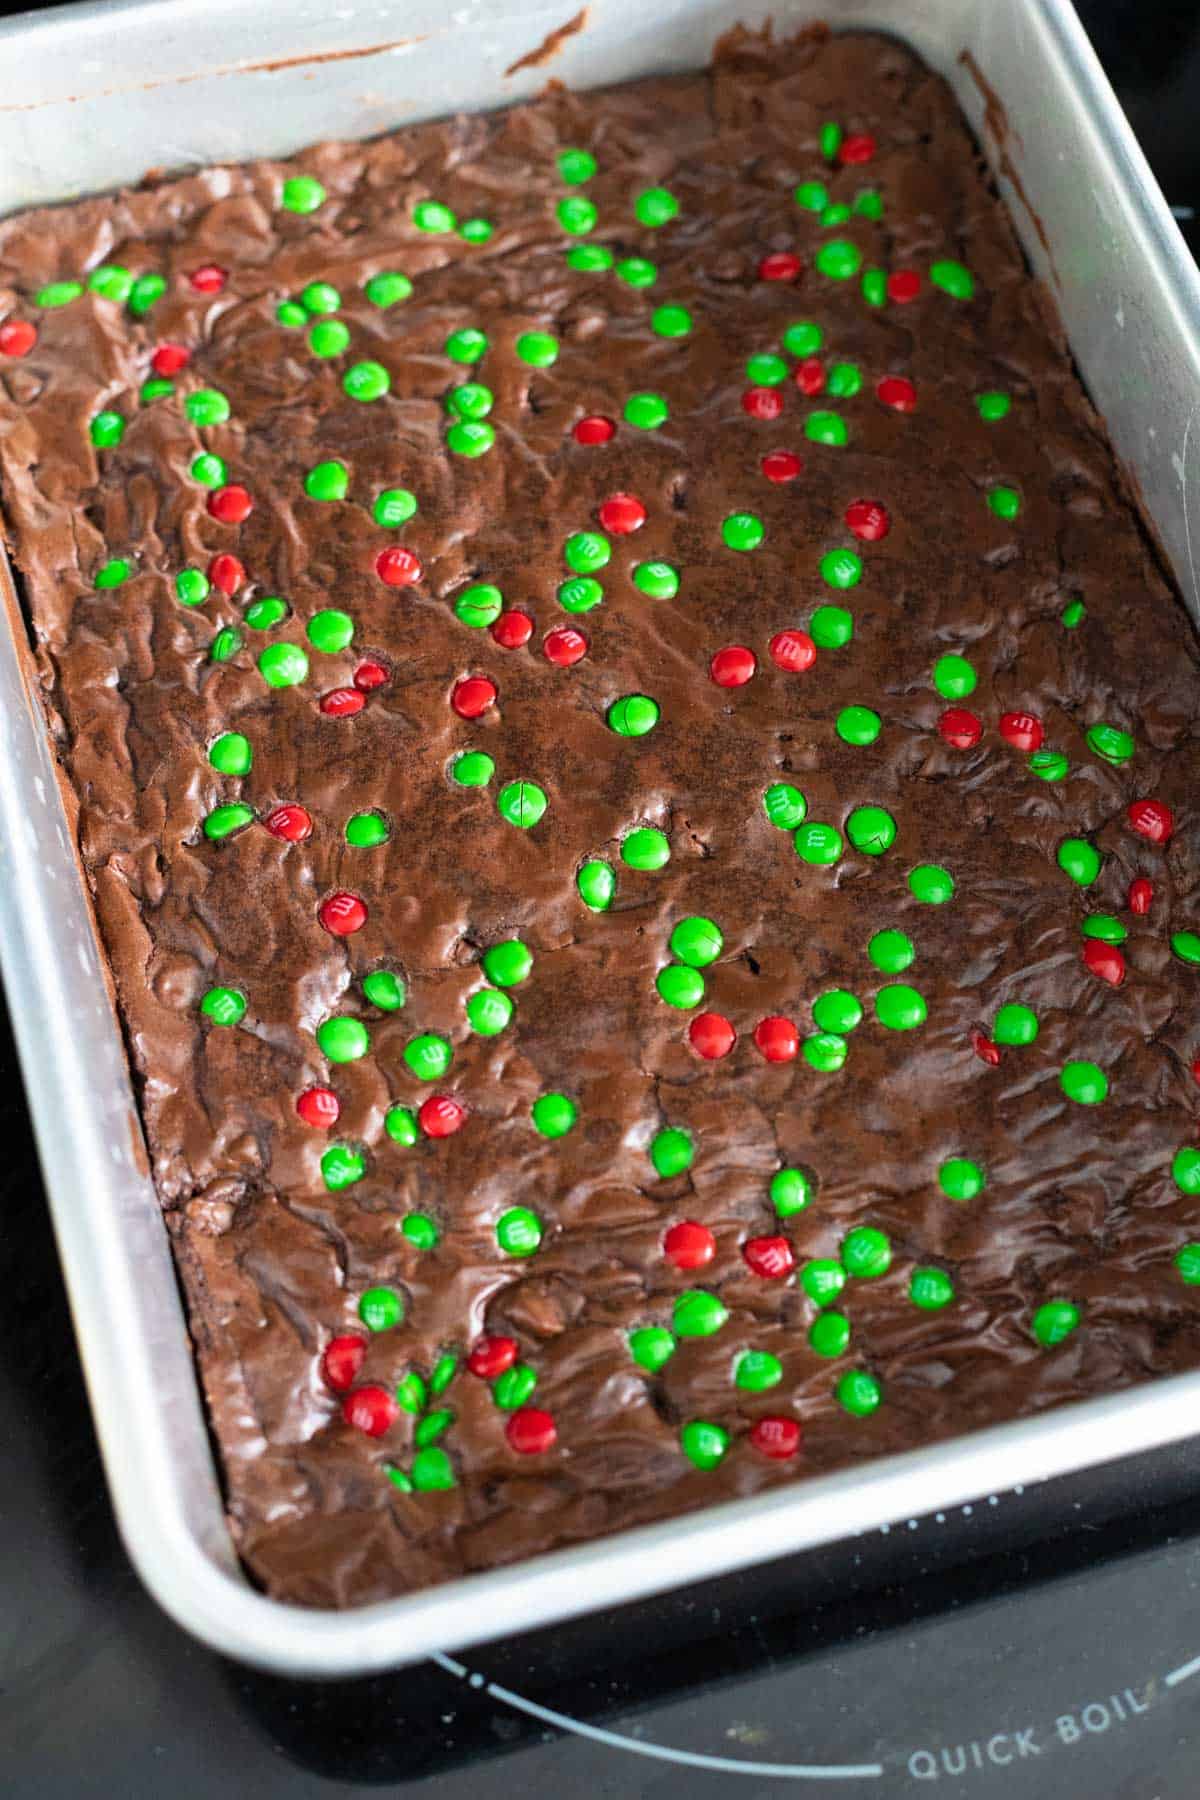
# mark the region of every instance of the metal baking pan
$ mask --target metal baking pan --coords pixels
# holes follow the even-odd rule
[[[1034,268],[1052,287],[1080,368],[1194,614],[1200,613],[1188,502],[1189,458],[1200,456],[1200,280],[1068,0],[659,0],[595,0],[573,20],[566,0],[547,10],[532,0],[405,0],[336,10],[285,0],[112,0],[0,22],[0,212],[139,180],[149,170],[288,153],[318,138],[365,136],[446,111],[488,109],[534,93],[550,74],[580,88],[704,64],[721,30],[772,15],[781,33],[815,17],[900,35],[948,78],[989,156]],[[89,906],[10,573],[0,565],[7,626],[0,629],[0,956],[100,1441],[125,1545],[151,1592],[182,1625],[224,1653],[288,1674],[338,1676],[372,1671],[629,1599],[1181,1438],[1200,1422],[1200,1371],[723,1505],[351,1612],[319,1613],[266,1600],[241,1571],[226,1524],[180,1299]]]

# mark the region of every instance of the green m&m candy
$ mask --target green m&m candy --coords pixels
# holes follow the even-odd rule
[[[1065,629],[1074,630],[1082,623],[1086,616],[1086,608],[1083,601],[1077,598],[1067,603],[1060,615],[1061,622]]]
[[[416,1371],[410,1370],[401,1379],[397,1386],[395,1395],[397,1402],[405,1412],[416,1415],[423,1411],[428,1401],[428,1390],[425,1381]]]
[[[637,289],[649,287],[656,282],[658,273],[657,265],[648,259],[640,257],[628,257],[616,262],[616,275],[628,285]]]
[[[616,887],[616,876],[610,865],[601,859],[591,859],[582,865],[576,874],[576,886],[582,900],[589,909],[598,912],[608,910],[612,903]]]
[[[308,657],[300,646],[288,643],[277,643],[268,646],[259,654],[258,668],[265,681],[272,687],[279,688],[297,685],[305,680],[309,671]]]
[[[1069,761],[1063,753],[1048,749],[1040,749],[1029,754],[1028,763],[1029,770],[1043,781],[1056,782],[1064,779],[1069,772]]]
[[[862,264],[862,255],[857,246],[847,240],[834,239],[824,244],[816,251],[815,264],[818,272],[831,279],[844,280],[853,277],[859,270]]]
[[[142,384],[139,390],[139,400],[141,404],[148,405],[156,399],[164,397],[173,393],[174,389],[173,383],[168,378],[150,378]]]
[[[681,1010],[688,1010],[697,1006],[704,997],[705,989],[704,978],[700,971],[678,964],[669,964],[658,972],[655,985],[660,998],[668,1005]]]
[[[226,732],[217,737],[211,745],[208,753],[210,764],[220,773],[234,777],[241,777],[249,773],[253,760],[253,752],[249,739],[239,732]]]
[[[210,660],[215,663],[222,663],[230,660],[242,646],[243,641],[240,633],[234,627],[226,627],[217,633],[210,646],[209,653]]]
[[[145,272],[135,278],[128,302],[129,310],[136,316],[144,316],[167,288],[165,278],[157,272]]]
[[[330,1146],[321,1156],[320,1163],[324,1184],[330,1192],[339,1191],[359,1181],[365,1173],[366,1166],[364,1154],[353,1146],[340,1144]]]
[[[657,228],[667,224],[679,214],[680,206],[677,197],[668,190],[661,187],[652,187],[642,191],[637,197],[634,204],[635,215],[639,223],[646,227]]]
[[[765,529],[761,520],[755,515],[748,513],[737,513],[727,516],[722,525],[722,538],[728,548],[745,552],[757,548],[762,542]]]
[[[1170,941],[1172,951],[1180,960],[1193,965],[1200,964],[1200,934],[1187,930],[1172,934]]]
[[[867,189],[860,192],[854,200],[852,209],[855,214],[876,220],[883,216],[884,206],[882,198],[878,191],[873,189]]]
[[[348,648],[354,636],[354,623],[349,614],[337,609],[325,609],[313,615],[306,628],[306,634],[313,647],[321,653],[333,654]]]
[[[98,448],[116,447],[120,444],[125,430],[125,420],[121,414],[112,410],[103,410],[94,416],[90,424],[89,433],[92,444]]]
[[[715,1334],[728,1320],[728,1311],[720,1299],[709,1291],[696,1289],[684,1292],[675,1299],[673,1310],[673,1330],[677,1337],[705,1337]]]
[[[381,309],[385,309],[411,296],[413,289],[412,281],[400,272],[386,271],[372,276],[366,283],[363,290],[369,303]]]
[[[559,351],[558,340],[550,334],[542,331],[529,331],[518,336],[515,346],[516,353],[520,360],[533,367],[550,367],[557,359]]]
[[[764,792],[762,798],[763,809],[770,824],[779,830],[793,830],[803,823],[807,815],[807,799],[800,790],[790,783],[781,782],[772,784]]]
[[[1020,496],[1017,490],[1004,484],[998,484],[989,491],[987,501],[989,508],[995,516],[1008,521],[1015,519],[1020,511]]]
[[[313,281],[306,285],[301,294],[300,299],[307,313],[315,317],[330,315],[337,312],[342,304],[342,297],[338,290],[330,283],[322,281]]]
[[[402,1322],[404,1315],[404,1307],[401,1295],[391,1288],[380,1286],[366,1290],[359,1299],[358,1316],[371,1332],[380,1332],[394,1328]]]
[[[870,960],[881,972],[892,974],[899,973],[911,965],[916,953],[912,940],[901,930],[890,928],[875,933],[868,942],[867,949]]]
[[[486,353],[489,348],[489,340],[482,330],[472,327],[465,327],[454,331],[447,338],[443,347],[445,356],[460,364],[472,364],[480,360]]]
[[[821,822],[811,821],[801,825],[794,833],[793,842],[796,854],[807,863],[820,866],[827,866],[836,862],[842,854],[844,844],[841,835],[833,826]]]
[[[498,987],[507,988],[521,984],[528,979],[533,967],[533,955],[521,940],[513,938],[492,946],[483,954],[482,965],[487,978]]]
[[[678,594],[680,584],[678,570],[668,563],[657,560],[636,565],[632,572],[632,580],[639,591],[654,599],[672,599]]]
[[[691,1167],[694,1157],[694,1148],[691,1135],[681,1128],[668,1127],[658,1132],[651,1142],[649,1149],[650,1159],[660,1179],[670,1179],[686,1171]]]
[[[448,1041],[434,1033],[422,1033],[410,1040],[403,1052],[404,1061],[417,1080],[430,1081],[440,1079],[451,1066],[453,1051]]]
[[[531,1108],[531,1117],[535,1128],[540,1135],[552,1139],[562,1138],[573,1128],[578,1118],[578,1104],[567,1095],[555,1092],[540,1095]]]
[[[655,1373],[662,1368],[676,1350],[676,1341],[672,1333],[663,1327],[643,1327],[631,1333],[628,1339],[630,1353],[635,1363],[647,1373]]]
[[[959,1157],[949,1159],[940,1166],[938,1179],[943,1192],[951,1199],[958,1202],[966,1202],[976,1197],[986,1187],[986,1175],[981,1166],[970,1159]]]
[[[1114,766],[1122,766],[1132,759],[1136,746],[1131,734],[1110,724],[1100,722],[1090,727],[1086,734],[1087,744],[1094,753]]]
[[[214,389],[199,389],[188,395],[184,403],[185,413],[190,422],[199,427],[207,427],[227,422],[231,412],[229,401],[224,394]]]
[[[842,709],[835,722],[835,729],[839,737],[848,744],[860,747],[869,745],[875,741],[879,735],[882,723],[879,715],[871,709],[861,705],[853,705]]]
[[[1073,1060],[1064,1065],[1060,1077],[1060,1085],[1067,1098],[1079,1104],[1094,1105],[1102,1103],[1107,1096],[1109,1088],[1108,1078],[1100,1066],[1088,1060]]]
[[[539,823],[547,810],[548,802],[545,792],[536,784],[522,779],[507,783],[497,795],[497,810],[507,822],[521,829],[527,830]]]
[[[975,401],[976,407],[981,419],[987,422],[996,422],[1005,418],[1010,411],[1012,403],[1011,398],[1007,393],[997,390],[987,390],[977,395]]]
[[[929,271],[929,279],[934,286],[956,299],[969,300],[974,294],[974,280],[969,270],[961,263],[952,259],[940,259],[932,264]]]
[[[863,1016],[863,1007],[857,996],[845,990],[835,989],[822,994],[813,1003],[812,1009],[814,1020],[822,1033],[832,1033],[843,1037],[858,1026]]]
[[[367,811],[352,815],[346,824],[344,833],[347,843],[356,848],[369,848],[376,847],[386,842],[390,834],[386,820],[377,812]]]
[[[580,148],[572,147],[559,152],[557,159],[557,165],[559,176],[566,184],[574,186],[580,185],[591,179],[597,171],[597,163],[595,157],[588,151]]]
[[[783,1368],[778,1358],[767,1352],[756,1350],[747,1350],[738,1357],[734,1366],[734,1380],[736,1387],[744,1391],[754,1393],[766,1391],[779,1384],[783,1375]]]
[[[939,1310],[954,1300],[954,1289],[952,1279],[943,1271],[933,1267],[921,1267],[914,1269],[910,1280],[909,1297],[912,1303],[922,1310],[929,1311]]]
[[[847,1279],[846,1271],[840,1261],[830,1258],[818,1258],[806,1262],[800,1272],[800,1284],[807,1297],[820,1308],[829,1305],[841,1294]]]
[[[1174,1257],[1174,1266],[1184,1282],[1189,1285],[1200,1285],[1200,1243],[1192,1241],[1181,1246]]]
[[[304,477],[304,491],[309,498],[323,502],[339,501],[345,498],[349,484],[349,470],[344,463],[336,459],[329,459],[313,466]]]
[[[327,1019],[317,1028],[316,1037],[319,1048],[329,1061],[340,1064],[357,1060],[366,1055],[370,1047],[370,1038],[366,1027],[360,1020],[342,1014]]]
[[[860,368],[855,364],[842,362],[834,365],[829,372],[826,386],[829,394],[837,398],[851,398],[861,390],[863,379]]]
[[[417,229],[433,234],[452,232],[457,226],[457,217],[450,208],[435,200],[425,199],[418,202],[413,209],[413,222]]]
[[[908,881],[909,888],[915,899],[924,904],[944,904],[954,896],[955,886],[953,878],[947,870],[937,865],[918,865],[909,872]]]
[[[723,936],[718,926],[710,919],[700,916],[690,916],[677,923],[669,940],[672,954],[681,962],[696,968],[705,968],[719,957],[724,946]]]
[[[820,649],[841,649],[852,641],[854,628],[853,616],[848,609],[832,604],[824,604],[815,608],[810,617],[809,626],[810,635]]]
[[[1097,913],[1089,915],[1082,920],[1080,926],[1081,934],[1088,938],[1094,938],[1109,944],[1119,945],[1125,942],[1128,936],[1128,929],[1120,919],[1113,915]]]
[[[821,347],[823,340],[823,331],[819,325],[811,321],[797,321],[788,326],[782,335],[783,347],[793,356],[802,359],[815,355]]]
[[[247,1009],[246,998],[236,989],[225,986],[215,986],[207,991],[200,1003],[200,1011],[215,1025],[222,1027],[232,1027],[240,1023]]]
[[[848,443],[848,432],[845,422],[837,412],[829,410],[817,410],[810,414],[805,422],[805,436],[811,441],[834,447],[842,447]]]
[[[492,1385],[492,1399],[499,1409],[509,1411],[515,1410],[528,1402],[537,1387],[537,1373],[530,1365],[517,1363],[503,1372]]]
[[[322,205],[326,197],[326,192],[320,181],[309,175],[298,175],[286,178],[282,186],[281,203],[284,209],[299,214],[310,214]]]
[[[1101,870],[1102,858],[1100,852],[1085,838],[1068,838],[1063,841],[1057,852],[1058,866],[1079,886],[1089,886],[1096,880]]]
[[[567,252],[566,258],[568,265],[573,269],[580,272],[598,272],[612,269],[615,260],[613,252],[606,246],[597,244],[580,244],[572,246]]]
[[[730,1442],[729,1432],[717,1424],[702,1420],[691,1420],[683,1426],[680,1435],[681,1448],[688,1461],[699,1471],[708,1472],[716,1468],[726,1456]]]
[[[368,1002],[383,1011],[398,1011],[404,1006],[406,998],[405,982],[391,970],[379,969],[366,974],[362,983],[363,993]]]
[[[176,598],[184,605],[191,606],[202,604],[210,592],[208,577],[199,569],[189,568],[178,572],[175,581]]]
[[[132,291],[133,281],[132,273],[122,265],[111,264],[98,267],[89,274],[87,285],[89,291],[97,293],[103,298],[118,304],[124,304]]]
[[[849,1347],[851,1332],[850,1321],[841,1313],[831,1311],[820,1314],[811,1324],[808,1336],[809,1345],[816,1354],[829,1358],[835,1358],[844,1354]]]
[[[870,805],[853,809],[846,821],[846,833],[854,847],[864,855],[881,856],[894,844],[897,830],[894,818],[884,808]]]
[[[939,694],[945,699],[954,700],[965,698],[973,692],[977,684],[977,674],[971,663],[959,654],[948,654],[938,659],[933,668],[933,682]]]
[[[494,1036],[503,1031],[511,1021],[515,1008],[508,995],[497,989],[484,987],[469,996],[466,1003],[466,1012],[471,1029],[481,1036]]]
[[[308,345],[314,355],[324,359],[340,356],[348,348],[350,341],[350,331],[343,321],[327,319],[319,321],[312,326],[308,334]],[[355,395],[362,398],[375,396]]]
[[[808,1207],[813,1197],[814,1187],[811,1177],[801,1168],[785,1167],[778,1170],[772,1178],[769,1189],[769,1196],[777,1216],[781,1218],[791,1217]]]
[[[849,1372],[840,1378],[834,1390],[838,1403],[854,1417],[867,1417],[877,1409],[882,1399],[882,1388],[878,1378],[866,1371],[859,1370]]]
[[[580,614],[588,612],[603,602],[604,591],[600,583],[590,576],[574,576],[559,584],[556,596],[559,604],[569,613]]]
[[[268,630],[285,618],[288,613],[288,607],[282,599],[276,596],[264,596],[251,604],[246,610],[245,621],[253,630]]]
[[[660,829],[640,826],[623,839],[620,848],[621,859],[628,867],[645,872],[655,872],[665,866],[670,859],[670,842]]]
[[[478,583],[466,588],[457,598],[454,609],[457,617],[465,624],[476,629],[490,626],[499,617],[504,605],[501,589],[490,583]]]
[[[541,1219],[530,1209],[520,1205],[506,1210],[497,1221],[495,1232],[498,1245],[507,1255],[523,1258],[533,1255],[541,1245],[543,1234]]]
[[[821,1073],[832,1073],[842,1069],[849,1054],[849,1047],[844,1036],[831,1032],[820,1032],[805,1039],[801,1047],[804,1058],[810,1067]]]
[[[796,204],[803,209],[821,213],[828,203],[828,193],[823,184],[815,181],[807,181],[799,184],[793,191],[793,198]]]
[[[276,307],[275,317],[278,323],[288,329],[302,328],[308,321],[308,315],[301,303],[290,300],[284,300]]]
[[[666,304],[656,309],[651,317],[651,327],[656,335],[667,338],[681,338],[687,336],[692,328],[692,316],[684,306],[673,304]]]
[[[427,1454],[426,1447],[434,1443],[454,1421],[455,1415],[451,1408],[433,1410],[426,1413],[417,1426],[414,1436],[414,1442],[419,1447],[421,1456]],[[425,1480],[422,1485],[423,1490],[442,1487],[447,1484],[440,1478],[444,1472],[439,1465],[438,1478],[432,1482]],[[449,1485],[453,1485],[452,1471]]]
[[[217,807],[208,813],[204,821],[204,833],[211,841],[220,841],[242,830],[252,822],[255,816],[252,807],[242,803],[231,803]]]
[[[584,196],[570,196],[560,201],[556,208],[556,217],[561,228],[570,235],[584,235],[594,229],[598,218],[597,208]]]
[[[915,1029],[925,1022],[927,1015],[926,1003],[918,991],[907,985],[896,983],[881,987],[875,998],[876,1015],[880,1023],[889,1029],[900,1031]]]
[[[607,565],[611,557],[611,544],[603,533],[588,530],[575,533],[566,540],[563,549],[564,562],[577,574],[591,574]]]
[[[840,1251],[840,1260],[848,1275],[860,1279],[876,1278],[885,1274],[890,1266],[892,1255],[891,1243],[885,1233],[874,1227],[864,1226],[852,1229],[843,1240]]]
[[[71,303],[83,294],[84,288],[80,282],[72,280],[61,280],[44,285],[35,296],[35,304],[44,309],[55,309]]]
[[[635,694],[622,697],[611,705],[607,714],[607,724],[616,734],[626,737],[641,737],[650,732],[660,719],[660,707],[654,699],[645,695]]]
[[[631,395],[622,411],[626,422],[639,429],[648,431],[660,428],[669,418],[668,402],[661,396],[647,391]]]
[[[456,1485],[456,1479],[450,1458],[446,1451],[436,1444],[428,1444],[418,1449],[413,1461],[411,1471],[412,1486],[418,1492],[452,1491]]]
[[[193,479],[206,487],[215,488],[224,484],[227,479],[227,469],[223,459],[211,453],[202,453],[195,458],[190,467],[190,473]]]
[[[1074,1332],[1080,1321],[1080,1310],[1074,1303],[1064,1299],[1054,1299],[1045,1303],[1036,1310],[1031,1321],[1033,1336],[1042,1347],[1053,1347],[1062,1342]]]
[[[1177,1187],[1183,1192],[1189,1195],[1200,1195],[1200,1149],[1190,1146],[1185,1146],[1176,1153],[1172,1163],[1172,1177]]]
[[[342,385],[348,397],[360,402],[371,402],[387,394],[390,389],[390,375],[384,366],[374,360],[365,360],[352,366],[344,375]]]
[[[458,236],[465,241],[471,243],[483,243],[488,241],[494,233],[495,227],[492,222],[483,218],[471,218],[461,223],[458,228]]]
[[[1037,1016],[1033,1009],[1021,1003],[1005,1003],[997,1012],[993,1024],[993,1040],[998,1044],[1015,1047],[1024,1047],[1034,1042],[1038,1036],[1039,1024]]]
[[[469,751],[461,754],[454,761],[449,772],[452,780],[458,785],[468,787],[482,787],[489,783],[495,771],[495,760],[485,751]]]
[[[784,358],[773,353],[758,353],[749,357],[745,366],[747,379],[755,386],[776,386],[786,381],[788,374],[788,365]]]
[[[419,1133],[416,1115],[410,1108],[397,1105],[388,1109],[384,1119],[384,1128],[389,1138],[394,1142],[404,1147],[411,1147],[418,1141]]]

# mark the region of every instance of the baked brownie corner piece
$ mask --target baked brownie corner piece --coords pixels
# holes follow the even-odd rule
[[[1200,1363],[1196,1002],[1200,957],[1196,639],[1123,494],[1109,450],[944,83],[883,37],[739,34],[705,74],[529,103],[17,217],[0,226],[0,503],[24,580],[159,1185],[169,1213],[239,1550],[269,1593],[315,1606],[356,1604]]]

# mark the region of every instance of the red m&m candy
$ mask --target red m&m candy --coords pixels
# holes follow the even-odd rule
[[[423,568],[419,557],[412,551],[402,546],[391,546],[380,553],[375,560],[375,572],[385,584],[395,587],[405,587],[419,582],[423,574]]]
[[[837,150],[837,161],[844,165],[860,165],[871,161],[876,154],[876,140],[870,134],[864,133],[847,134]]]
[[[1155,844],[1167,845],[1174,831],[1174,819],[1171,809],[1163,802],[1149,797],[1132,801],[1127,810],[1127,818],[1133,830]]]
[[[357,686],[336,688],[327,692],[319,701],[319,710],[323,715],[341,718],[354,716],[363,710],[366,703],[365,695]]]
[[[645,522],[647,514],[643,503],[631,493],[619,492],[606,499],[599,508],[599,520],[604,529],[614,535],[628,535],[638,530]]]
[[[344,1392],[353,1386],[365,1359],[367,1345],[365,1340],[356,1335],[345,1335],[332,1338],[322,1354],[321,1369],[324,1380],[334,1392]]]
[[[158,345],[151,357],[151,365],[156,375],[168,377],[180,372],[190,362],[191,350],[185,346],[169,342]]]
[[[236,556],[226,552],[218,554],[211,559],[208,568],[209,580],[227,597],[231,597],[245,581],[246,577],[244,566]]]
[[[1135,915],[1144,916],[1149,912],[1153,901],[1154,891],[1152,883],[1144,877],[1138,877],[1131,883],[1128,893],[1128,902],[1130,909]]]
[[[802,360],[797,366],[794,372],[794,379],[796,384],[806,396],[815,396],[823,391],[826,381],[826,374],[823,364],[818,358],[809,357]]]
[[[937,728],[943,739],[953,747],[962,750],[974,747],[980,740],[982,733],[982,724],[976,715],[964,708],[954,707],[945,710],[938,719]]]
[[[335,1092],[327,1087],[316,1086],[301,1093],[296,1099],[296,1112],[305,1124],[315,1129],[329,1129],[336,1123],[340,1115],[340,1103]]]
[[[715,653],[710,664],[710,677],[717,686],[728,688],[739,687],[748,683],[756,672],[757,661],[752,650],[744,646],[735,645],[726,647]]]
[[[16,358],[26,356],[35,346],[37,339],[37,330],[32,322],[21,319],[8,319],[0,323],[0,353]]]
[[[920,293],[921,283],[919,275],[914,270],[897,270],[887,277],[886,290],[888,298],[895,303],[906,304],[916,299]]]
[[[319,921],[326,931],[335,936],[349,936],[362,929],[367,922],[368,909],[360,897],[347,891],[340,890],[326,897],[318,911]]]
[[[459,680],[452,692],[451,703],[453,710],[463,719],[475,719],[481,716],[494,705],[498,697],[498,689],[487,677],[472,676]]]
[[[263,820],[265,827],[276,837],[287,842],[298,842],[306,840],[311,834],[313,827],[311,816],[303,807],[293,803],[285,803],[274,808]]]
[[[1019,751],[1033,753],[1043,744],[1045,734],[1041,719],[1026,711],[1004,712],[999,721],[999,731],[1004,740]]]
[[[418,1124],[427,1137],[438,1139],[448,1137],[458,1132],[465,1124],[467,1115],[465,1107],[448,1096],[434,1095],[424,1101],[418,1110]]]
[[[762,472],[767,479],[777,484],[785,483],[794,479],[802,472],[803,466],[801,458],[793,452],[786,450],[778,450],[767,453],[763,458],[760,465]]]
[[[680,1270],[692,1270],[706,1265],[711,1262],[715,1254],[716,1245],[712,1232],[705,1226],[693,1221],[683,1221],[671,1226],[663,1238],[663,1249],[670,1261]]]
[[[736,1033],[730,1021],[723,1016],[715,1013],[703,1013],[695,1017],[689,1025],[688,1036],[692,1047],[704,1060],[718,1060],[727,1055],[736,1041]]]
[[[844,521],[847,527],[860,541],[875,542],[882,540],[890,530],[890,517],[882,502],[860,499],[850,503],[844,514]]]
[[[586,656],[589,642],[582,632],[570,626],[559,626],[550,631],[543,642],[543,653],[552,664],[561,667],[573,666]]]
[[[519,1347],[516,1340],[510,1337],[489,1335],[478,1339],[468,1355],[468,1366],[471,1372],[481,1379],[492,1380],[507,1371],[516,1362]]]
[[[787,628],[777,633],[770,640],[769,653],[776,666],[788,672],[804,672],[812,666],[816,659],[816,643],[808,633],[800,629]]]
[[[906,377],[895,375],[887,375],[880,379],[876,387],[876,395],[880,402],[891,409],[904,413],[913,412],[917,403],[917,394],[914,384]]]
[[[191,286],[199,293],[208,294],[221,292],[227,280],[227,271],[217,264],[205,264],[193,271],[189,278]]]
[[[343,1404],[342,1412],[346,1423],[374,1438],[382,1437],[395,1424],[399,1414],[399,1406],[391,1394],[380,1386],[364,1386],[349,1394]]]
[[[783,409],[783,399],[778,390],[771,387],[753,387],[744,391],[741,397],[741,404],[743,411],[753,418],[769,422],[776,420],[781,416]]]
[[[389,677],[389,670],[382,662],[374,658],[363,659],[354,672],[353,685],[364,694],[373,691],[386,683]]]
[[[799,1040],[797,1029],[791,1020],[780,1016],[770,1016],[760,1021],[754,1032],[754,1042],[765,1059],[771,1062],[785,1062],[793,1060],[798,1052]]]
[[[523,1455],[544,1454],[553,1447],[557,1439],[557,1432],[555,1422],[551,1414],[539,1408],[523,1407],[511,1414],[505,1426],[505,1434],[510,1447],[516,1452]]]
[[[588,415],[578,421],[573,429],[573,435],[578,444],[591,446],[607,443],[616,433],[616,424],[612,419],[602,415]]]
[[[783,282],[795,280],[801,272],[803,266],[800,257],[791,252],[777,252],[765,255],[759,262],[758,271],[760,279],[773,282]]]
[[[793,1419],[780,1416],[768,1416],[758,1420],[749,1433],[749,1441],[758,1452],[774,1460],[786,1460],[795,1455],[800,1446],[801,1432],[799,1424]]]
[[[1124,955],[1118,946],[1096,939],[1090,939],[1086,942],[1082,955],[1082,959],[1089,972],[1113,986],[1119,986],[1125,978],[1126,968]]]
[[[795,1255],[789,1240],[782,1235],[757,1237],[746,1240],[742,1247],[742,1255],[748,1267],[757,1275],[765,1279],[777,1280],[786,1278],[795,1269]]]
[[[1000,1065],[1001,1059],[1001,1049],[979,1029],[972,1033],[971,1041],[973,1050],[977,1057],[993,1068]]]
[[[212,517],[222,523],[234,525],[244,522],[253,510],[253,500],[247,489],[239,484],[229,484],[210,492],[207,503],[207,510]]]
[[[518,609],[508,609],[500,614],[490,628],[491,637],[503,648],[514,649],[523,647],[530,640],[535,623],[528,614]]]

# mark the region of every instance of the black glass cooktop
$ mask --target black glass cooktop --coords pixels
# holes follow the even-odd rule
[[[85,1400],[11,1044],[0,1017],[0,1210],[0,1793],[23,1799],[265,1799],[407,1791],[449,1800],[510,1800],[511,1795],[753,1800],[771,1793],[1077,1800],[1189,1800],[1200,1792],[1200,1439],[1084,1478],[987,1495],[969,1506],[660,1599],[367,1681],[298,1685],[227,1665],[180,1633],[142,1592],[115,1534]],[[1080,9],[1194,250],[1200,246],[1192,205],[1200,205],[1200,6],[1137,0],[1081,0]]]

